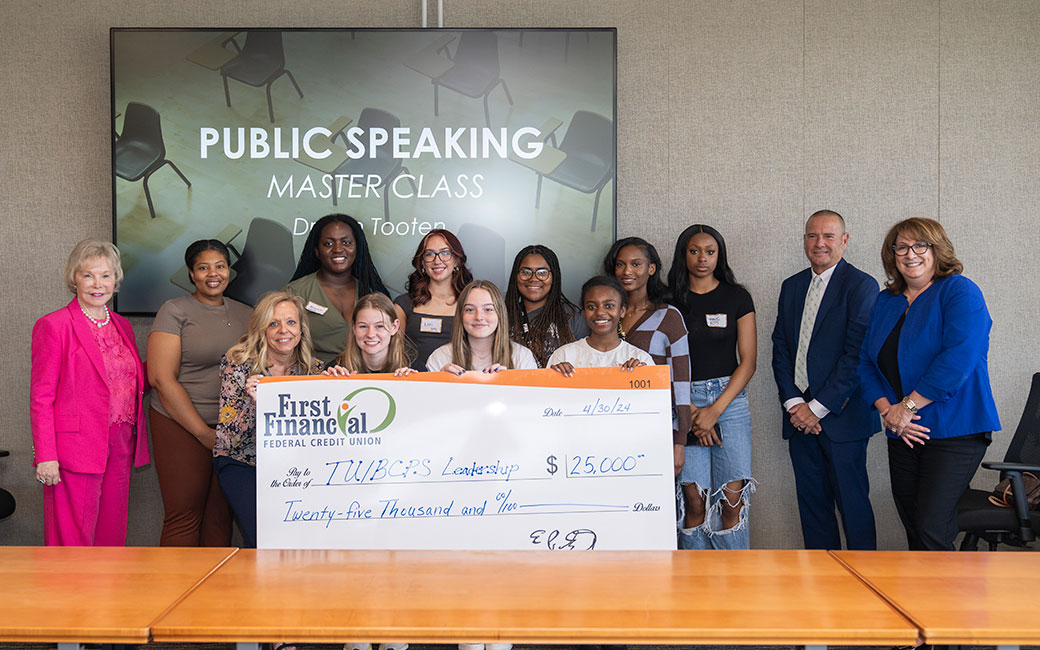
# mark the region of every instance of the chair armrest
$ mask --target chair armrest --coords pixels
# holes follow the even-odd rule
[[[551,143],[555,148],[557,145],[555,132],[562,126],[563,122],[557,118],[553,117],[549,117],[539,128],[539,136],[542,142],[551,141]]]
[[[1040,467],[1015,463],[991,462],[984,462],[981,467],[1001,471],[1002,475],[1006,474],[1010,481],[1015,510],[1020,529],[1019,534],[1022,540],[1027,543],[1034,541],[1037,537],[1031,523],[1029,507],[1026,498],[1026,492],[1022,476],[1022,472],[1040,472]]]
[[[349,147],[349,143],[343,131],[353,122],[352,118],[347,116],[341,116],[327,127],[331,134],[328,141],[334,142],[337,137],[342,137],[344,146]]]
[[[222,37],[219,37],[223,39],[220,42],[221,47],[226,47],[230,43],[234,48],[236,52],[240,54],[242,50],[237,42],[236,37],[242,32],[235,32],[226,38]]]
[[[1014,471],[1023,472],[1040,472],[1040,466],[1034,465],[1028,465],[1019,463],[997,462],[984,462],[980,465],[986,469],[990,469],[1003,472],[1010,472]]]

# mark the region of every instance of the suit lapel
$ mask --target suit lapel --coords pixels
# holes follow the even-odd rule
[[[74,297],[67,307],[74,334],[85,351],[103,381],[108,381],[102,357],[97,343],[90,329],[93,326],[82,313],[77,301]]]
[[[833,308],[845,280],[846,270],[847,263],[842,259],[838,263],[828,283],[820,304],[817,314],[816,323],[814,323],[814,337],[816,332],[815,325],[819,323],[821,318],[825,316],[829,310]]]
[[[793,329],[794,339],[794,346],[797,346],[798,340],[805,303],[809,286],[812,276],[811,267],[798,274],[795,280],[793,288],[795,302],[793,306],[792,312],[795,316],[795,320]]]

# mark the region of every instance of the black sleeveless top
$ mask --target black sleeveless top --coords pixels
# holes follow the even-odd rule
[[[416,356],[411,365],[415,370],[426,371],[426,362],[431,353],[439,347],[450,342],[453,324],[454,316],[442,316],[416,313],[409,295],[405,293],[394,300],[395,304],[401,307],[405,314],[406,319],[404,324],[406,336],[416,351]]]

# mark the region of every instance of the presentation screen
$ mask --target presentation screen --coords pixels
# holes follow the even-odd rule
[[[447,228],[461,239],[475,277],[493,281],[503,289],[516,251],[537,242],[558,252],[565,292],[575,303],[581,282],[598,272],[616,231],[616,31],[612,29],[537,30],[433,29],[396,30],[298,29],[116,29],[111,30],[113,237],[122,254],[125,279],[117,299],[118,312],[153,314],[165,300],[193,291],[182,256],[187,245],[198,239],[220,239],[232,250],[232,279],[226,294],[251,304],[262,294],[290,281],[312,223],[328,213],[346,213],[362,224],[380,275],[393,294],[404,293],[416,245],[431,228]]]

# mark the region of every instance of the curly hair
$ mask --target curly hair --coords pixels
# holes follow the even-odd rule
[[[918,242],[930,243],[935,259],[934,278],[941,278],[963,273],[963,263],[956,257],[953,245],[944,228],[937,220],[916,217],[906,219],[895,224],[884,237],[881,253],[881,259],[887,278],[885,289],[893,294],[899,294],[906,290],[907,284],[896,264],[896,256],[894,250],[895,242],[901,235]]]
[[[457,299],[464,287],[472,281],[472,274],[466,265],[467,258],[461,243],[455,235],[446,229],[433,229],[420,240],[411,262],[414,270],[408,277],[406,288],[413,306],[423,305],[430,301],[431,295],[429,288],[430,281],[423,267],[423,254],[430,239],[435,236],[440,236],[445,240],[453,254],[457,266],[452,276],[452,289]]]
[[[562,290],[562,273],[557,255],[547,246],[539,244],[525,246],[515,256],[509,277],[505,299],[508,316],[508,332],[511,339],[520,342],[531,350],[540,366],[544,367],[551,354],[560,346],[575,340],[569,324],[570,318],[580,309],[566,298]],[[552,280],[544,306],[534,318],[530,320],[518,287],[518,277],[523,259],[531,255],[541,255],[548,265]]]

